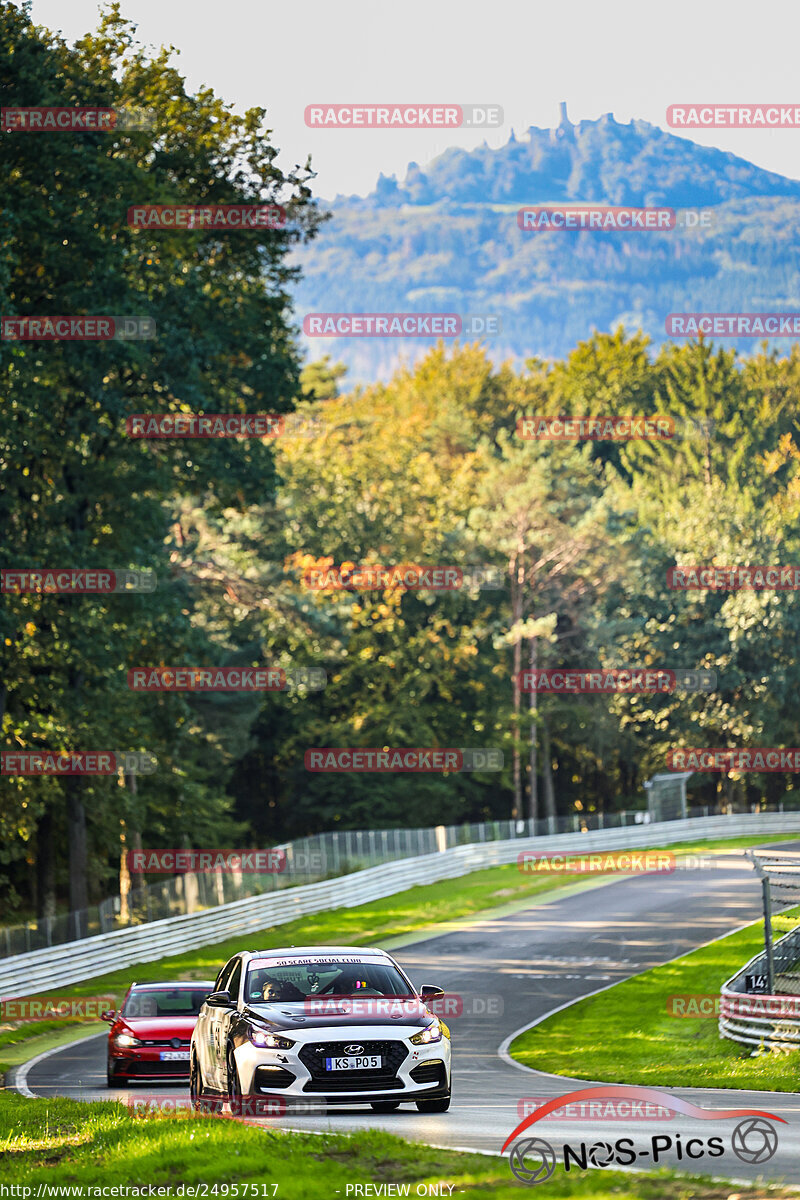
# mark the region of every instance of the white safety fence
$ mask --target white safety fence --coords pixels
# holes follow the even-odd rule
[[[72,984],[122,968],[131,967],[236,936],[242,940],[242,948],[258,949],[256,933],[323,910],[352,907],[411,888],[517,860],[524,851],[555,852],[635,849],[724,837],[800,832],[800,813],[775,813],[704,817],[606,830],[463,845],[430,854],[395,861],[325,881],[246,898],[210,910],[186,914],[0,960],[0,999],[34,995],[50,988]]]

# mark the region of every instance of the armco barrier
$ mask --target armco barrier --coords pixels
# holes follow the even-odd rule
[[[285,868],[281,871],[186,872],[160,878],[158,882],[142,883],[136,872],[125,898],[117,894],[85,908],[40,917],[20,924],[0,926],[0,957],[8,958],[134,926],[208,909],[288,887],[309,884],[397,860],[437,853],[458,845],[613,828],[649,822],[650,812],[624,810],[612,813],[576,813],[533,820],[502,820],[434,827],[369,830],[334,830],[301,838],[272,848],[285,854]],[[707,811],[684,814],[692,817],[712,815]]]
[[[719,1028],[720,1035],[741,1044],[768,1049],[800,1049],[800,997],[787,992],[772,994],[746,992],[746,976],[766,974],[767,968],[766,953],[762,952],[754,957],[731,978],[724,983],[721,990]],[[776,942],[773,949],[776,986],[782,985],[781,969],[787,970],[800,959],[800,929],[794,929]],[[797,1014],[792,1011],[796,1006]]]
[[[777,813],[705,817],[599,831],[463,845],[432,854],[392,862],[325,881],[248,898],[202,912],[178,916],[0,960],[0,997],[6,999],[35,994],[49,988],[58,987],[239,935],[244,949],[250,944],[256,950],[253,934],[313,913],[339,907],[352,907],[417,886],[460,876],[479,869],[513,862],[525,850],[558,852],[632,849],[720,837],[800,832],[800,813]]]

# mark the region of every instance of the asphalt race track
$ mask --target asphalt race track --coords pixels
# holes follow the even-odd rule
[[[289,1116],[263,1124],[305,1130],[349,1130],[376,1127],[431,1144],[497,1153],[519,1121],[518,1102],[525,1097],[555,1097],[593,1082],[550,1076],[511,1064],[500,1049],[510,1036],[561,1005],[683,954],[760,916],[760,884],[743,855],[715,855],[713,868],[625,878],[423,940],[393,951],[416,985],[431,982],[463,997],[465,1009],[489,1007],[491,1014],[466,1013],[449,1021],[453,1037],[453,1103],[447,1115],[421,1115],[411,1106],[383,1116],[364,1109],[343,1109],[317,1116]],[[788,1125],[778,1125],[778,1150],[764,1166],[746,1164],[734,1155],[729,1141],[737,1120],[704,1121],[678,1115],[668,1121],[544,1120],[522,1137],[541,1136],[554,1146],[633,1136],[638,1154],[653,1135],[680,1134],[683,1139],[721,1134],[726,1148],[722,1158],[678,1162],[669,1152],[657,1163],[739,1180],[762,1178],[800,1183],[800,1095],[680,1089],[674,1093],[704,1108],[760,1108],[785,1118]],[[110,1091],[105,1084],[105,1034],[67,1047],[38,1062],[28,1071],[26,1085],[37,1096],[59,1095],[87,1099],[126,1098],[128,1090]],[[187,1089],[147,1084],[140,1087],[160,1096],[185,1095]],[[653,1163],[642,1155],[640,1165],[647,1170]]]

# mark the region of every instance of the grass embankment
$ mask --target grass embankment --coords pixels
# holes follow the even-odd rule
[[[123,1105],[111,1102],[90,1104],[67,1100],[26,1100],[16,1095],[0,1095],[0,1185],[32,1188],[30,1196],[49,1185],[62,1189],[120,1185],[159,1186],[174,1189],[199,1185],[197,1196],[273,1197],[282,1200],[317,1200],[321,1197],[356,1195],[353,1185],[373,1185],[359,1195],[381,1195],[374,1185],[408,1185],[408,1193],[394,1188],[390,1194],[476,1195],[501,1200],[519,1200],[521,1184],[512,1176],[506,1156],[492,1157],[433,1148],[378,1131],[344,1134],[307,1135],[263,1129],[222,1118],[184,1114],[134,1119]],[[545,1188],[550,1200],[583,1197],[593,1200],[729,1200],[732,1185],[664,1172],[652,1175],[633,1175],[603,1170],[567,1175],[558,1167]],[[737,1186],[737,1193],[752,1200],[766,1196],[764,1188],[748,1189]],[[771,1188],[768,1195],[775,1200],[798,1193]],[[439,1117],[432,1124],[432,1138],[439,1127]]]
[[[763,924],[759,922],[680,958],[615,985],[596,996],[579,1001],[514,1039],[509,1051],[516,1060],[534,1069],[586,1079],[670,1087],[710,1087],[793,1092],[800,1091],[800,1059],[798,1052],[770,1053],[752,1057],[750,1049],[720,1037],[716,1017],[681,1017],[670,1015],[670,997],[718,996],[721,984],[763,949]]]

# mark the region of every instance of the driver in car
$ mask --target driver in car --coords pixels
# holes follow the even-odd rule
[[[290,1002],[304,999],[303,993],[291,982],[277,980],[268,976],[264,982],[262,990],[262,999],[268,1002]]]

